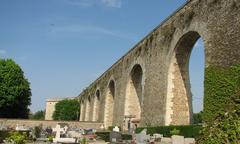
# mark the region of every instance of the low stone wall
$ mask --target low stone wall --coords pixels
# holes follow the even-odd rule
[[[0,119],[0,126],[2,125],[11,128],[15,128],[17,124],[26,126],[27,127],[33,127],[41,125],[44,127],[42,128],[51,127],[55,127],[57,123],[64,123],[68,124],[71,128],[89,128],[100,129],[100,126],[104,123],[96,122],[88,122],[70,121],[60,121],[42,120],[35,120],[17,119]]]

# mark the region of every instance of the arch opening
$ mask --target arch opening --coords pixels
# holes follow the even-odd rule
[[[125,106],[125,118],[129,118],[132,120],[131,122],[137,125],[139,124],[141,116],[141,108],[143,104],[143,83],[142,85],[143,79],[143,72],[142,67],[138,64],[132,68],[132,69],[129,76],[126,89]],[[125,127],[127,124],[129,128],[128,120],[125,123]]]
[[[187,125],[191,123],[193,123],[193,99],[191,90],[191,86],[189,72],[189,67],[190,57],[195,46],[200,37],[199,33],[192,31],[190,31],[181,37],[171,55],[170,60],[168,71],[168,85],[167,89],[166,110],[165,125]],[[199,82],[197,82],[203,84],[203,80]]]
[[[105,116],[104,120],[105,126],[107,129],[108,127],[113,125],[113,118],[114,106],[115,90],[115,82],[112,80],[111,80],[108,86],[107,92],[106,95],[105,110]]]
[[[93,108],[93,121],[98,121],[99,113],[100,98],[100,90],[97,90],[95,94]]]

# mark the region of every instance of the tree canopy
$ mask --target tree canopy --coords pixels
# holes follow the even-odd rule
[[[80,109],[80,104],[78,100],[76,99],[67,99],[63,100],[59,102],[55,105],[55,110],[53,114],[53,119],[56,120],[77,120],[79,119]]]
[[[45,111],[41,110],[36,112],[30,116],[30,119],[39,120],[44,120],[45,118]]]
[[[29,111],[28,107],[31,103],[31,93],[30,84],[26,78],[25,79],[24,74],[22,70],[19,65],[16,64],[13,60],[9,59],[5,60],[6,59],[0,59],[0,118],[28,118],[28,115]]]

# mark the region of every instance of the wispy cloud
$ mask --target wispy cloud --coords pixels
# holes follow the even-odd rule
[[[4,55],[5,53],[6,55],[7,51],[2,49],[0,49],[0,54]]]
[[[121,0],[102,0],[102,3],[109,7],[121,8],[122,2],[121,4]]]
[[[70,4],[76,6],[88,7],[94,5],[95,4],[94,0],[65,0]]]
[[[62,33],[78,33],[85,36],[90,34],[91,35],[97,35],[95,34],[102,35],[111,36],[126,39],[131,39],[131,40],[136,38],[136,36],[132,34],[126,32],[122,32],[108,29],[101,27],[96,26],[92,26],[74,25],[69,25],[71,26],[54,27],[51,32],[52,33],[56,35],[62,35]]]
[[[70,4],[76,6],[88,7],[96,5],[102,5],[108,7],[117,8],[121,8],[122,3],[121,0],[65,0]]]

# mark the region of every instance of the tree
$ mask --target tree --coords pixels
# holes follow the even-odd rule
[[[59,102],[55,105],[55,110],[53,114],[53,119],[56,120],[78,120],[79,118],[80,104],[78,100],[76,99],[66,99],[64,100],[63,100]]]
[[[31,103],[31,93],[30,84],[28,81],[24,76],[24,74],[19,65],[17,65],[14,61],[10,59],[4,60],[5,59],[0,59],[0,118],[28,118],[29,109],[28,107]]]
[[[41,110],[36,112],[29,118],[36,120],[44,120],[45,118],[45,111]]]
[[[193,114],[193,118],[194,124],[201,124],[203,122],[202,119],[203,111],[198,112],[200,113],[195,113]]]

